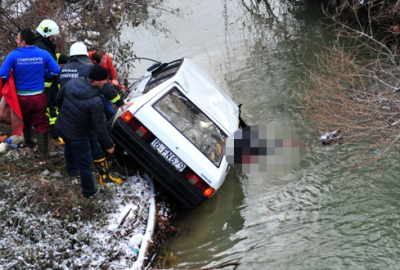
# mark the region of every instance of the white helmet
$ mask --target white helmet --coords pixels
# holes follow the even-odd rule
[[[71,56],[80,55],[84,55],[88,56],[88,53],[86,45],[85,45],[81,42],[77,42],[73,44],[72,44],[70,48],[70,52],[69,55]]]
[[[59,28],[58,26],[53,20],[45,19],[39,25],[36,30],[39,33],[45,38],[47,38],[47,37],[59,34]]]

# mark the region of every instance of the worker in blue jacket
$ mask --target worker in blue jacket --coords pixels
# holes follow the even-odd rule
[[[36,130],[38,147],[41,158],[45,158],[52,155],[48,150],[48,139],[49,123],[46,114],[47,99],[44,90],[45,77],[49,78],[57,76],[60,71],[60,68],[54,59],[49,53],[34,46],[35,36],[31,29],[25,28],[18,35],[16,39],[17,49],[13,51],[7,56],[0,69],[0,76],[3,81],[8,81],[10,75],[10,71],[13,70],[14,80],[23,119],[24,123],[24,129],[23,133],[26,145],[32,149],[34,146],[32,135],[32,125]]]

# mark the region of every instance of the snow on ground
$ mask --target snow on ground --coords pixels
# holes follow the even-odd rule
[[[150,202],[153,198],[152,183],[139,175],[131,176],[122,184],[118,186],[114,185],[102,187],[94,199],[87,201],[87,207],[96,207],[104,210],[104,213],[95,213],[90,220],[79,217],[83,210],[81,206],[75,206],[71,201],[71,209],[76,216],[68,216],[63,220],[53,217],[57,214],[53,210],[38,216],[33,209],[34,205],[29,205],[23,197],[17,203],[11,204],[0,196],[0,213],[2,217],[0,221],[0,269],[111,269],[124,269],[131,268],[138,257],[139,247],[145,233],[149,214]],[[19,186],[14,183],[15,179],[0,180],[0,190],[6,194],[19,194],[15,189],[27,189],[18,179]],[[53,181],[67,181],[64,179],[56,179]],[[37,181],[31,179],[25,181]],[[46,181],[41,184],[46,185]],[[30,192],[28,187],[26,192]]]

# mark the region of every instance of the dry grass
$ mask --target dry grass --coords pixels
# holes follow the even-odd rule
[[[375,28],[376,23],[380,20],[381,16],[393,8],[393,4],[384,8],[381,1],[365,1],[365,6],[355,5],[348,1],[338,1],[341,8],[326,14],[334,22],[333,33],[337,39],[333,45],[325,46],[321,51],[316,52],[310,68],[306,68],[305,79],[298,82],[299,89],[297,97],[302,109],[300,114],[311,122],[314,127],[322,132],[330,131],[341,128],[345,137],[345,143],[361,149],[361,152],[356,151],[358,165],[365,164],[378,160],[389,153],[398,152],[400,145],[400,99],[399,95],[400,85],[400,74],[398,54],[397,33]],[[400,23],[400,14],[395,17],[385,18],[390,22],[396,19]],[[344,18],[349,18],[349,14],[353,14],[351,21],[345,21]],[[348,9],[344,9],[346,4]]]

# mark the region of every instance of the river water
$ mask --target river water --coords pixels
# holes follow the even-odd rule
[[[251,125],[273,123],[289,127],[297,132],[303,141],[315,146],[312,150],[308,150],[300,165],[285,175],[269,177],[254,177],[231,170],[223,186],[215,196],[196,209],[181,215],[174,221],[182,230],[181,234],[168,240],[165,247],[182,261],[176,268],[183,269],[207,267],[229,262],[240,262],[239,266],[223,268],[231,269],[400,269],[400,232],[399,214],[400,182],[397,178],[398,170],[389,170],[378,176],[369,170],[362,170],[356,174],[350,174],[347,162],[353,151],[342,146],[324,147],[317,144],[318,137],[327,131],[313,130],[293,115],[293,92],[302,67],[299,61],[312,61],[313,51],[318,49],[317,43],[330,42],[330,37],[324,33],[324,26],[319,20],[322,16],[318,1],[305,4],[301,1],[275,0],[167,0],[150,10],[149,22],[133,29],[127,30],[125,37],[134,43],[136,55],[166,62],[186,56],[194,61],[220,85],[237,104],[243,103],[243,118]],[[138,75],[143,74],[139,67],[135,71]],[[380,164],[373,164],[379,170]]]

